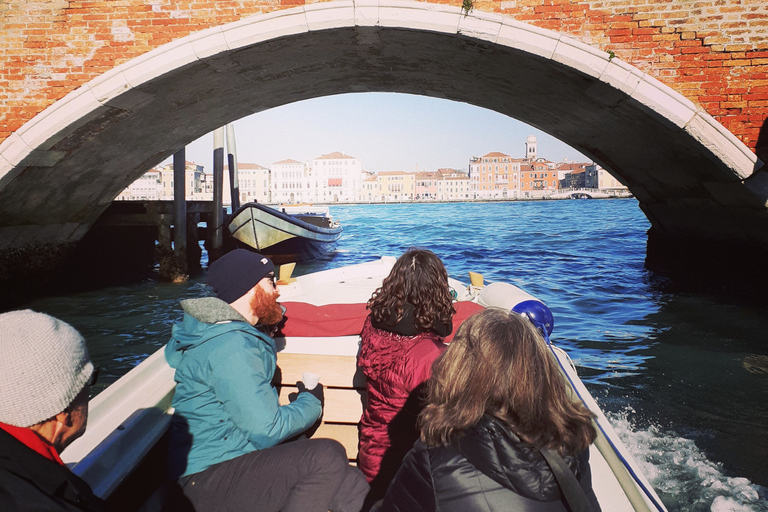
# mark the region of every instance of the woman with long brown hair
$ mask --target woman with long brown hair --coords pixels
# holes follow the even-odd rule
[[[488,309],[474,315],[464,322],[445,353],[435,361],[428,385],[428,402],[420,416],[421,438],[409,453],[387,493],[380,511],[494,511],[561,512],[571,510],[548,460],[559,459],[573,474],[584,493],[579,493],[595,511],[600,509],[591,486],[588,448],[596,436],[591,413],[583,404],[572,400],[564,377],[541,335],[526,317],[499,309]]]
[[[445,349],[444,338],[451,333],[454,309],[446,270],[441,260],[431,251],[420,249],[410,249],[398,259],[389,274],[368,302],[369,315],[365,322],[361,335],[361,347],[357,363],[367,377],[367,404],[361,420],[358,465],[372,486],[369,502],[382,497],[405,455],[418,437],[416,422],[420,407],[420,389],[429,376],[432,362]]]

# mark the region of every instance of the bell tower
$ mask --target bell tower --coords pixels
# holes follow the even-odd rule
[[[525,147],[525,158],[531,160],[535,160],[537,153],[537,143],[535,135],[529,135],[526,140]]]

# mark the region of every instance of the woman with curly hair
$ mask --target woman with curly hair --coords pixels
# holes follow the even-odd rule
[[[406,457],[377,512],[394,511],[488,512],[492,511],[565,512],[573,509],[571,501],[576,493],[586,505],[582,510],[601,510],[592,489],[588,447],[596,437],[591,412],[580,402],[575,402],[569,395],[566,381],[542,337],[527,318],[501,309],[487,309],[473,316],[463,323],[447,350],[434,364],[432,376],[428,383],[428,399],[420,418],[421,438]],[[560,475],[573,472],[576,491],[565,498],[550,464],[561,467]]]
[[[382,497],[405,455],[418,437],[416,422],[420,408],[420,389],[429,376],[432,363],[445,349],[443,339],[451,333],[454,310],[447,272],[441,260],[431,250],[411,249],[401,256],[368,303],[369,315],[365,322],[361,335],[362,341],[357,363],[367,377],[367,404],[361,420],[358,466],[372,485],[369,501]]]

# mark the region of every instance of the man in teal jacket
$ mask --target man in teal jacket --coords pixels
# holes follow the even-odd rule
[[[310,511],[358,511],[369,488],[358,469],[349,466],[346,451],[338,442],[326,439],[307,439],[283,443],[308,429],[319,419],[322,411],[322,384],[309,391],[303,388],[292,403],[281,406],[272,380],[276,369],[276,346],[269,333],[272,327],[281,321],[283,310],[279,303],[272,262],[267,257],[239,248],[223,256],[209,267],[208,280],[216,296],[182,301],[184,320],[173,327],[172,337],[165,349],[166,360],[175,370],[176,389],[173,401],[175,410],[171,425],[169,460],[172,477],[176,479],[185,497],[197,512],[209,510]]]

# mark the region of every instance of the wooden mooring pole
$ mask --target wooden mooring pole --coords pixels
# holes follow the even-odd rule
[[[174,153],[173,160],[174,190],[174,252],[176,267],[179,274],[184,275],[188,274],[187,255],[187,214],[186,191],[186,168],[185,147]]]
[[[224,140],[225,130],[222,126],[214,131],[213,178],[213,209],[212,222],[213,226],[210,226],[212,233],[211,247],[208,252],[209,254],[209,261],[214,261],[222,255],[223,251],[223,231],[224,227],[223,202],[223,172],[224,150]]]
[[[239,195],[239,184],[237,164],[237,154],[235,136],[234,125],[230,123],[226,125],[227,148],[228,158],[228,164],[230,184],[231,207],[233,214],[240,207]]]
[[[160,277],[176,282],[186,281],[188,277],[187,228],[186,179],[185,172],[186,168],[185,149],[183,148],[173,155],[173,187],[174,191],[173,214],[158,214],[156,259],[159,265]],[[173,224],[173,232],[170,228]]]

